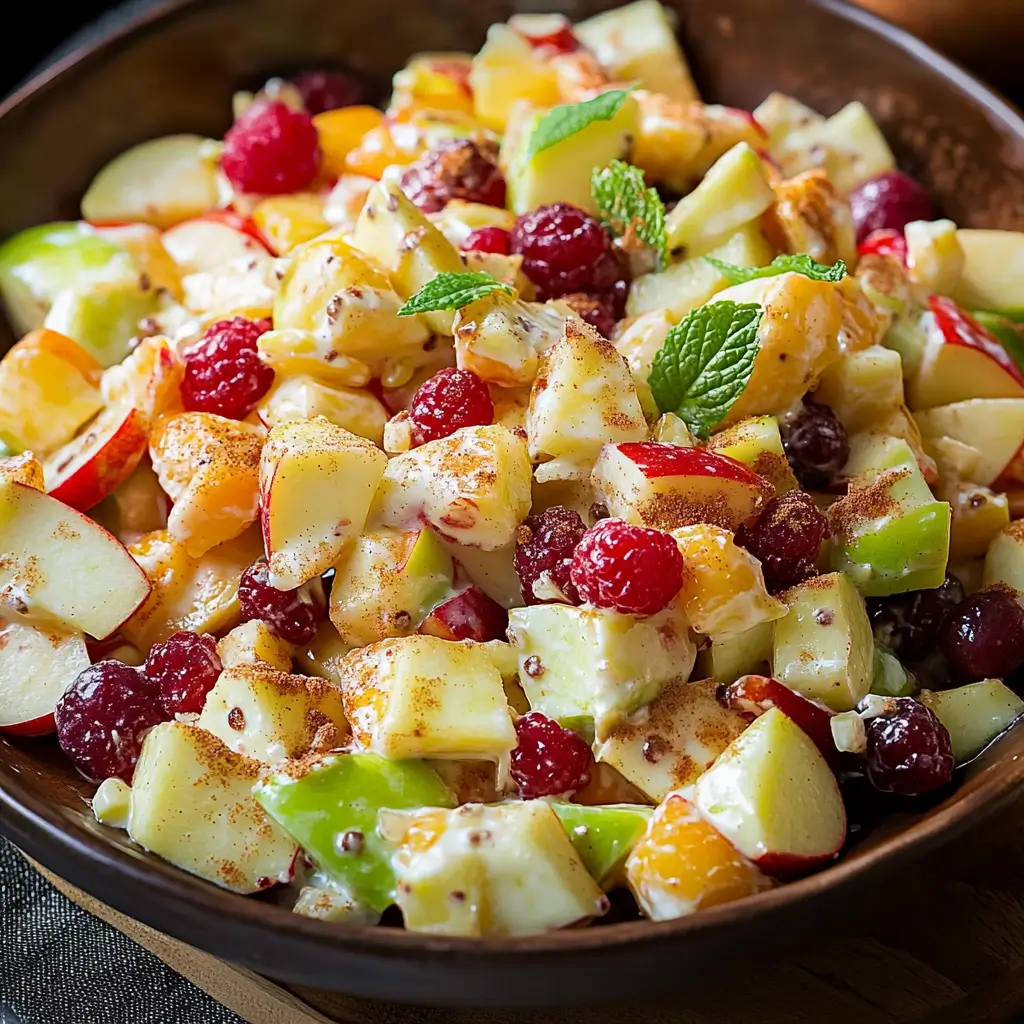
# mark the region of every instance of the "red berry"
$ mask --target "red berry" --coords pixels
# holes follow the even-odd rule
[[[939,629],[948,612],[963,600],[964,593],[961,581],[949,573],[938,588],[906,592],[882,598],[869,599],[867,605],[876,640],[896,655],[901,662],[912,663],[922,660],[936,650]]]
[[[506,182],[498,166],[498,149],[496,144],[488,140],[449,139],[424,154],[404,171],[401,180],[401,188],[413,203],[426,213],[437,213],[454,199],[504,208],[506,200]]]
[[[1016,592],[1006,585],[994,584],[979,591],[949,610],[943,618],[938,634],[938,646],[956,676],[965,681],[978,681],[988,678],[1004,678],[1024,663],[1024,612]]]
[[[252,321],[240,316],[231,320],[219,321],[207,329],[201,340],[184,353],[185,369],[180,391],[185,410],[209,412],[233,419],[244,419],[256,406],[272,385],[275,377],[274,371],[259,359],[257,339],[272,327],[270,319]]]
[[[593,762],[593,753],[585,741],[576,733],[563,727],[559,723],[535,710],[518,719],[515,725],[518,744],[511,754],[510,773],[519,787],[521,795],[526,798],[566,795],[586,786],[590,779]]]
[[[173,633],[165,642],[155,644],[149,652],[143,671],[158,686],[164,711],[170,717],[180,713],[201,713],[207,695],[215,684],[222,668],[214,637],[187,631]]]
[[[506,255],[510,252],[511,235],[508,230],[494,226],[480,228],[470,233],[460,247],[465,251],[474,251]]]
[[[296,76],[292,82],[301,95],[305,109],[312,117],[325,111],[363,103],[366,97],[364,86],[352,76],[343,72],[307,71]]]
[[[224,138],[221,159],[221,167],[233,187],[242,192],[276,195],[299,191],[310,184],[320,168],[321,154],[317,131],[309,114],[293,110],[281,101],[255,102],[239,117]]]
[[[948,783],[952,776],[954,764],[949,733],[932,711],[912,698],[892,698],[890,711],[867,721],[867,750],[865,756],[865,772],[869,782],[879,791],[906,796],[922,796]]]
[[[514,566],[520,581],[524,602],[528,605],[543,603],[554,599],[537,597],[533,589],[542,573],[574,604],[579,604],[579,593],[570,578],[574,550],[588,529],[577,512],[560,506],[553,506],[538,514],[529,516],[517,530],[514,558]]]
[[[809,494],[798,490],[789,492],[771,500],[753,524],[741,526],[736,532],[736,541],[760,561],[767,588],[771,593],[778,593],[816,574],[815,562],[822,542],[828,534],[828,519],[817,507]]]
[[[611,337],[618,322],[622,317],[624,310],[619,308],[618,299],[614,291],[601,295],[595,295],[583,293],[571,293],[561,297],[581,318],[593,326],[606,339]]]
[[[413,397],[409,411],[414,440],[417,445],[449,436],[460,428],[479,425],[487,425],[493,422],[494,408],[487,384],[472,371],[446,367],[422,384]]]
[[[849,456],[850,450],[847,432],[830,407],[804,399],[804,409],[784,428],[783,441],[787,458],[794,473],[801,485],[809,489],[819,489],[829,486],[845,464]]]
[[[145,732],[168,717],[161,704],[158,685],[138,669],[113,660],[90,665],[75,680],[57,703],[54,714],[60,746],[81,774],[95,783],[114,776],[130,783]]]
[[[892,256],[898,259],[906,266],[907,260],[907,245],[905,237],[901,230],[880,230],[871,232],[858,246],[858,255],[869,255]]]
[[[239,584],[238,594],[244,620],[262,620],[271,632],[288,642],[299,644],[308,642],[315,635],[326,610],[323,589],[319,579],[312,580],[293,590],[282,591],[270,585],[266,562],[257,562],[243,571]]]
[[[523,271],[536,286],[541,299],[555,298],[574,293],[601,295],[611,291],[623,275],[613,250],[610,236],[596,220],[577,207],[566,202],[541,207],[518,218],[512,232],[511,251],[523,255]]]
[[[563,16],[551,15],[542,20],[535,16],[531,21],[541,29],[534,34],[524,31],[523,22],[519,20],[514,21],[516,32],[544,57],[548,57],[572,53],[582,48],[581,44],[573,32],[571,22]]]
[[[588,530],[576,548],[571,569],[571,578],[583,600],[593,605],[636,615],[651,615],[663,609],[677,594],[682,584],[683,560],[675,541],[668,533],[630,524],[620,519],[610,518],[603,520]]]
[[[933,220],[936,215],[935,207],[927,193],[916,181],[900,171],[891,171],[862,184],[850,194],[849,200],[857,235],[857,242],[863,242],[872,232],[888,229],[901,231],[908,222],[918,220]]]

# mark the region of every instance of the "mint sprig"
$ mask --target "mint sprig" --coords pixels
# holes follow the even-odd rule
[[[429,312],[459,309],[496,291],[514,292],[510,286],[499,281],[486,271],[457,273],[445,272],[439,274],[408,299],[398,311],[398,316],[407,316]]]
[[[665,342],[654,358],[648,381],[655,401],[661,413],[673,412],[680,417],[697,437],[705,440],[725,416],[748,384],[759,347],[758,331],[764,311],[759,305],[720,301],[698,307],[668,332]]]
[[[819,264],[806,254],[788,255],[784,254],[776,257],[768,266],[757,268],[749,268],[733,265],[710,256],[705,256],[704,259],[719,270],[731,284],[738,284],[757,279],[766,278],[789,272],[795,272],[816,281],[838,282],[846,275],[846,263],[842,260],[838,260],[832,265]]]
[[[659,268],[667,262],[666,212],[664,204],[656,189],[647,187],[643,172],[638,168],[620,160],[612,160],[606,168],[593,170],[591,180],[591,192],[604,226],[616,237],[635,238],[651,247],[657,253]]]
[[[526,160],[574,135],[594,122],[611,120],[615,117],[628,95],[628,90],[609,90],[591,99],[577,103],[556,106],[541,117],[531,133],[526,152]]]

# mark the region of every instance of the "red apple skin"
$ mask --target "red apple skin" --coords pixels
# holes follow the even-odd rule
[[[214,211],[201,215],[198,219],[222,224],[252,239],[272,255],[276,255],[265,236],[251,219],[244,217],[233,210],[226,209]]]
[[[0,731],[11,735],[28,738],[36,738],[54,733],[56,729],[54,716],[52,712],[29,721],[7,725],[0,725]]]
[[[1024,372],[1008,354],[996,337],[963,310],[950,297],[931,295],[929,299],[929,305],[946,344],[962,346],[980,351],[993,360],[1024,390]]]
[[[454,641],[469,640],[480,642],[505,639],[508,625],[508,612],[474,585],[436,606],[427,616],[419,628],[419,633]]]
[[[712,477],[748,485],[760,492],[764,489],[764,483],[760,477],[745,465],[727,456],[703,448],[687,447],[660,442],[624,442],[617,445],[619,452],[636,466],[646,479],[670,476],[689,476]]]
[[[766,874],[783,881],[791,881],[818,869],[838,856],[843,844],[830,853],[814,857],[803,857],[790,854],[780,854],[770,853],[754,861],[757,867]]]
[[[46,473],[48,480],[56,480],[48,492],[51,496],[84,513],[95,506],[132,474],[148,446],[148,418],[138,409],[130,408],[126,410],[107,410],[82,434],[57,451],[47,462]]]

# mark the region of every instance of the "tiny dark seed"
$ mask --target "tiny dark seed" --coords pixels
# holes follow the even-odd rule
[[[662,737],[656,735],[647,737],[642,746],[642,753],[645,760],[651,764],[657,764],[665,755],[668,751],[668,745]]]
[[[359,854],[363,851],[365,843],[364,835],[361,830],[351,829],[343,833],[341,840],[341,848],[345,853],[352,854]]]
[[[395,616],[395,624],[397,628],[406,629],[411,625],[412,618],[409,612],[405,611],[398,611]]]
[[[524,669],[531,678],[538,678],[545,673],[545,669],[539,658],[535,655],[531,655],[524,661]]]
[[[814,618],[817,624],[825,627],[832,625],[834,619],[834,615],[832,611],[827,609],[819,609],[814,614]]]
[[[227,718],[228,724],[231,729],[235,731],[244,731],[246,726],[246,721],[244,713],[242,709],[238,707],[234,707],[229,710]]]
[[[465,893],[461,891],[452,891],[449,895],[450,899],[455,902],[465,902],[466,898],[467,898]]]
[[[589,516],[593,524],[602,519],[609,518],[610,514],[609,510],[606,504],[598,502],[594,502],[589,509]]]

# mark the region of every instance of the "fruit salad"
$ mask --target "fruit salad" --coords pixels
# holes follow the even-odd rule
[[[505,937],[600,922],[609,910],[671,920],[760,893],[834,862],[860,823],[847,808],[902,809],[949,792],[963,766],[1024,714],[1024,524],[1017,519],[1024,469],[1024,233],[958,228],[897,164],[881,130],[859,101],[826,116],[779,92],[747,112],[700,98],[666,10],[642,0],[574,25],[561,16],[518,15],[492,27],[478,53],[417,53],[397,75],[382,110],[349,73],[316,70],[233,97],[231,126],[221,140],[183,134],[144,141],[102,167],[81,200],[81,220],[33,226],[0,245],[0,297],[18,340],[0,362],[0,725],[11,743],[56,743],[89,784],[96,818],[187,873],[330,923],[394,925],[443,936]]]

